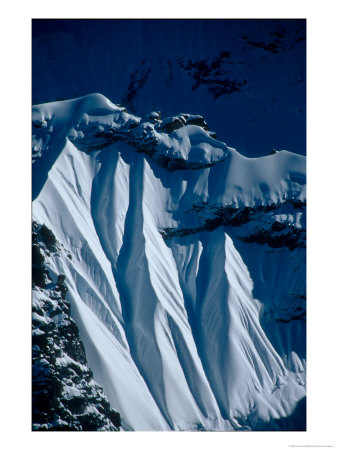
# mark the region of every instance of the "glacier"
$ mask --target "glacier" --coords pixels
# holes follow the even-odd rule
[[[77,325],[95,381],[102,386],[111,406],[120,413],[122,430],[212,430],[216,431],[278,429],[295,429],[296,425],[289,419],[303,404],[306,393],[306,276],[305,272],[306,194],[306,160],[303,156],[283,150],[256,158],[247,158],[217,139],[202,117],[182,112],[163,120],[157,111],[139,118],[99,93],[74,99],[35,105],[32,112],[33,128],[33,220],[53,231],[63,251],[50,254],[46,259],[51,275],[64,274],[72,317]]]

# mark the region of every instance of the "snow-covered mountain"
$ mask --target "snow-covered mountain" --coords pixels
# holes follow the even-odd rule
[[[174,116],[163,118],[159,112],[150,112],[141,118],[129,113],[99,93],[79,98],[33,106],[33,218],[38,227],[44,226],[55,235],[60,251],[49,253],[45,260],[52,282],[57,284],[59,274],[63,274],[72,318],[77,325],[89,366],[97,383],[102,386],[112,408],[120,413],[123,430],[222,430],[305,429],[305,372],[306,368],[305,327],[305,219],[306,197],[305,157],[285,150],[272,152],[263,157],[249,159],[219,140],[204,119],[193,111],[176,111]],[[41,296],[41,287],[33,290],[33,299]]]

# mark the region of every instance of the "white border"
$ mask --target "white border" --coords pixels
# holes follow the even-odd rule
[[[256,446],[262,449],[285,449],[292,445],[320,446],[337,444],[335,403],[337,399],[336,377],[337,309],[337,289],[335,281],[338,277],[336,225],[338,207],[336,203],[337,187],[337,86],[336,37],[337,21],[333,1],[320,1],[315,6],[309,1],[285,0],[277,5],[271,1],[250,1],[224,2],[209,0],[200,8],[195,2],[170,1],[124,2],[94,0],[95,2],[59,0],[55,3],[44,1],[1,3],[1,86],[4,99],[1,105],[2,199],[3,204],[1,225],[2,247],[2,317],[1,332],[2,354],[1,385],[3,393],[0,422],[2,431],[1,440],[11,442],[3,448],[42,448],[55,449],[80,447],[84,449],[100,446],[117,449],[169,447],[186,448],[246,449]],[[31,389],[30,380],[30,319],[31,315],[30,294],[30,160],[31,46],[31,18],[102,18],[306,18],[308,27],[308,129],[307,133],[309,194],[308,207],[308,341],[309,381],[308,431],[304,433],[141,433],[31,433],[30,428]]]

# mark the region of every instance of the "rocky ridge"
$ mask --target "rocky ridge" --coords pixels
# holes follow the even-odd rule
[[[159,165],[171,171],[189,169],[197,169],[209,167],[226,158],[223,154],[214,160],[191,160],[180,152],[180,137],[173,133],[188,125],[203,134],[206,142],[211,142],[215,146],[216,132],[210,131],[206,122],[202,116],[183,113],[161,120],[161,112],[151,112],[143,119],[129,114],[125,108],[121,108],[105,123],[101,117],[85,117],[70,131],[68,138],[78,148],[87,152],[97,151],[115,143],[122,141],[135,147],[136,151],[143,153],[152,159]],[[222,144],[222,150],[226,150],[226,145]]]
[[[111,408],[102,388],[93,380],[93,373],[88,366],[84,347],[79,335],[79,330],[70,315],[70,303],[66,300],[67,288],[64,274],[57,275],[49,273],[47,262],[51,253],[56,254],[65,252],[55,238],[54,234],[45,226],[33,222],[32,269],[33,295],[32,336],[32,431],[117,431],[120,426],[120,414]]]
[[[305,248],[306,232],[304,226],[299,223],[295,223],[294,218],[296,210],[299,210],[301,216],[306,206],[306,202],[293,201],[287,200],[282,203],[263,206],[250,207],[218,206],[211,206],[207,204],[196,204],[186,213],[194,213],[203,222],[199,227],[191,228],[166,228],[161,231],[163,238],[167,240],[177,236],[185,236],[191,234],[197,233],[204,230],[211,231],[222,225],[232,228],[237,239],[247,243],[253,243],[266,244],[274,248],[286,247],[293,251],[296,247]],[[289,214],[282,213],[284,209],[289,209]]]

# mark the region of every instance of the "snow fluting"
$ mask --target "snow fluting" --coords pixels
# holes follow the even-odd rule
[[[144,118],[136,117],[98,93],[76,99],[33,106],[33,220],[53,231],[64,252],[50,255],[48,262],[51,271],[64,274],[72,317],[77,325],[95,381],[102,386],[112,408],[120,413],[122,430],[234,430],[277,429],[281,422],[286,429],[293,429],[292,415],[305,396],[305,219],[306,197],[305,157],[283,150],[258,158],[247,158],[217,139],[201,117],[179,112],[176,116],[163,120],[156,111]]]

